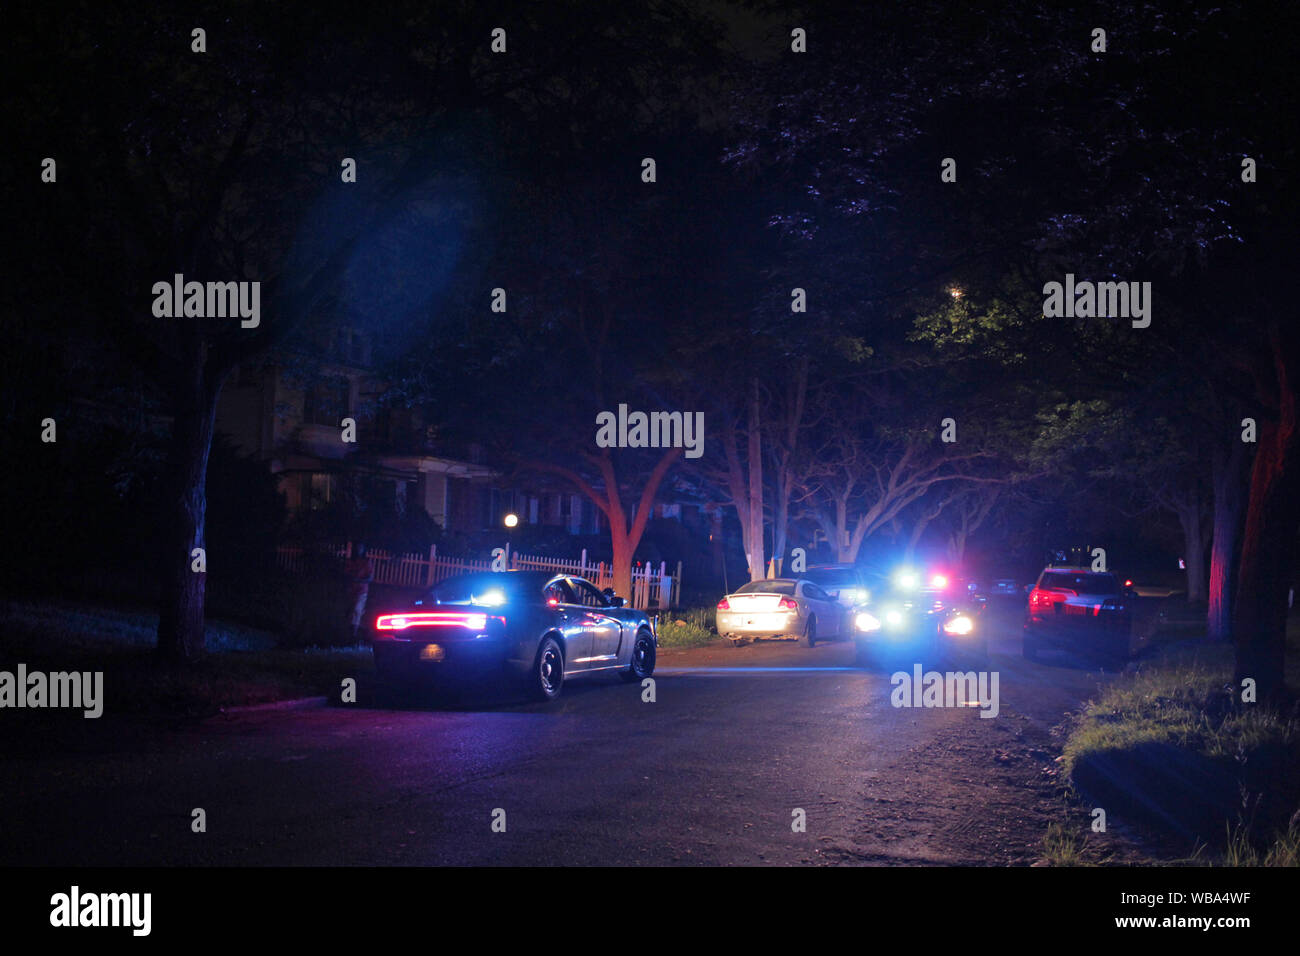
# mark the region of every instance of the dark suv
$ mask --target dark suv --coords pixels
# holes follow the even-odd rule
[[[800,577],[814,582],[848,610],[868,599],[868,590],[871,585],[867,574],[855,565],[847,564],[829,564],[809,566]]]
[[[1075,652],[1082,656],[1120,664],[1129,657],[1132,628],[1132,607],[1135,596],[1128,584],[1111,572],[1097,572],[1085,567],[1049,566],[1043,570],[1029,595],[1024,626],[1023,654],[1026,659],[1036,662],[1041,651],[1049,646]]]

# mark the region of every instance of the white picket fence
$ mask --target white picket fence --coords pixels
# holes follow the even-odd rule
[[[494,561],[437,556],[436,546],[431,546],[427,555],[419,552],[400,554],[374,549],[368,551],[375,570],[374,583],[403,587],[426,587],[457,574],[493,570]],[[680,598],[680,561],[677,574],[669,575],[662,561],[657,569],[648,564],[637,564],[633,566],[630,606],[644,610],[674,607]],[[568,561],[549,557],[509,553],[506,565],[511,570],[540,570],[583,577],[599,588],[613,587],[613,567],[607,562],[589,563],[585,549],[578,561]],[[298,546],[284,545],[277,548],[277,566],[288,573],[304,573],[308,553]],[[314,549],[312,553],[342,561],[351,556],[352,547],[350,543]]]

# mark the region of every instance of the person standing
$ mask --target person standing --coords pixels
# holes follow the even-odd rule
[[[357,639],[368,596],[368,588],[374,576],[374,566],[364,543],[358,543],[352,555],[345,564],[344,573],[347,581],[349,600],[351,611],[351,634],[354,643]]]

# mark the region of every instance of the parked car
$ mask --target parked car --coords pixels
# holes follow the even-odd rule
[[[818,585],[833,599],[839,603],[842,609],[841,630],[847,633],[850,628],[853,609],[869,599],[873,577],[865,568],[851,564],[828,564],[809,567],[801,577]]]
[[[434,683],[456,676],[479,675],[519,682],[531,695],[548,701],[558,697],[566,679],[580,675],[617,672],[627,681],[638,681],[653,674],[657,653],[657,638],[647,613],[630,608],[608,588],[603,592],[581,577],[542,571],[477,572],[447,579],[410,604],[382,608],[375,617],[372,632],[374,658],[380,677],[392,679],[428,678]]]
[[[1027,591],[1014,577],[995,577],[988,582],[987,595],[991,597],[999,597],[1014,598],[1021,601],[1025,600]]]
[[[1137,597],[1129,584],[1111,572],[1096,572],[1087,567],[1049,566],[1043,570],[1029,594],[1023,633],[1023,654],[1026,659],[1036,661],[1045,648],[1053,647],[1077,653],[1082,656],[1120,664],[1129,657],[1132,635],[1133,604]]]
[[[845,608],[850,609],[866,601],[869,596],[870,583],[868,571],[847,563],[809,566],[801,577],[818,585]]]
[[[987,662],[988,641],[984,626],[985,600],[970,590],[967,581],[951,580],[942,572],[923,573],[912,569],[901,569],[890,577],[881,576],[875,583],[870,599],[854,610],[853,629],[856,662],[861,666],[903,660],[959,660],[983,664]]]
[[[760,638],[802,639],[811,648],[823,637],[842,635],[844,613],[839,603],[815,582],[805,579],[781,578],[750,582],[723,598],[717,605],[716,624],[718,633],[736,644]]]

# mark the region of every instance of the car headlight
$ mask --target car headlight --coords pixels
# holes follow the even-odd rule
[[[914,570],[908,569],[898,569],[893,576],[893,581],[896,587],[902,590],[911,590],[915,589],[919,586],[920,580],[919,576]]]
[[[974,628],[974,623],[972,619],[965,615],[958,615],[943,624],[943,629],[947,634],[954,635],[967,635],[973,632]]]
[[[906,619],[904,613],[900,608],[894,607],[888,607],[883,610],[884,620],[885,624],[892,627],[897,627],[903,625]]]
[[[861,611],[855,617],[855,626],[858,631],[868,632],[878,630],[882,626],[880,620],[870,613],[865,611]]]

